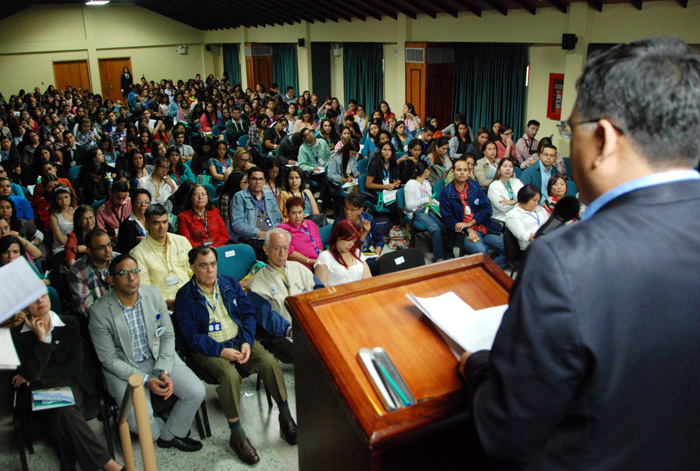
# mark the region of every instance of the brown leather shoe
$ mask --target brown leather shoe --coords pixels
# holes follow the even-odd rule
[[[230,445],[237,455],[244,463],[249,464],[254,464],[258,463],[260,459],[255,449],[252,445],[247,437],[243,440],[238,442],[234,442],[231,437],[230,441]]]
[[[297,426],[294,420],[291,418],[288,420],[280,420],[280,430],[282,438],[286,440],[290,445],[297,445]]]

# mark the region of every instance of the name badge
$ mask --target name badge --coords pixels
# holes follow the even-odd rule
[[[265,221],[268,227],[273,227],[273,225],[269,217],[267,217],[266,216]]]
[[[271,289],[272,293],[279,293],[279,288],[276,286],[272,286]]]
[[[179,282],[179,277],[178,279],[177,275],[172,275],[167,277],[166,276],[166,280],[167,286],[177,285]]]
[[[383,180],[383,184],[386,185],[390,184],[389,178],[384,178]]]
[[[218,322],[214,322],[209,324],[209,332],[218,332],[222,330],[221,323]]]
[[[155,329],[155,338],[158,338],[162,336],[166,331],[165,327],[161,325]]]
[[[203,242],[203,245],[208,246],[212,244],[213,243],[213,239],[208,239]]]
[[[114,231],[115,235],[118,235],[119,231],[119,228],[115,228]]]

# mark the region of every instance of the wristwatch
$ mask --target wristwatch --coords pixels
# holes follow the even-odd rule
[[[154,369],[152,373],[152,375],[158,379],[160,379],[163,374],[170,376],[170,374],[168,371],[161,369]]]

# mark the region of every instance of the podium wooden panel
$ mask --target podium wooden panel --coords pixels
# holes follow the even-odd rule
[[[475,309],[507,304],[512,281],[494,262],[482,255],[475,255],[291,297],[286,302],[294,321],[295,380],[299,434],[299,464],[302,471],[321,470],[436,469],[455,466],[464,454],[464,423],[467,417],[462,383],[457,374],[458,361],[433,326],[404,294],[411,293],[420,297],[430,297],[452,291]],[[385,410],[358,362],[357,355],[360,348],[373,348],[378,346],[386,350],[418,402],[413,406],[391,412]]]

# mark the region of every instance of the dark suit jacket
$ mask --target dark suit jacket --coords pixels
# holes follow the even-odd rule
[[[533,164],[523,171],[519,179],[524,184],[522,185],[533,184],[541,189],[542,195],[547,195],[547,188],[542,186],[542,176],[541,167],[539,161]],[[551,174],[552,176],[559,173],[556,167],[556,165],[552,165],[551,170]]]
[[[86,392],[90,393],[94,391],[92,378],[84,358],[83,344],[80,336],[78,320],[71,316],[59,316],[66,325],[62,327],[53,327],[51,343],[40,342],[33,331],[21,333],[24,323],[19,325],[12,329],[12,336],[21,364],[17,372],[31,383],[41,382],[45,386],[71,379],[80,385]],[[36,386],[32,384],[32,389]]]
[[[589,220],[579,222],[534,241],[527,251],[524,267],[513,288],[507,310],[491,351],[474,354],[467,362],[467,383],[476,430],[486,451],[492,456],[522,464],[527,470],[681,470],[700,469],[700,340],[700,181],[683,181],[634,190],[611,201]]]
[[[124,94],[128,94],[131,90],[132,85],[133,87],[133,74],[130,73],[128,79],[125,74],[122,74],[120,80],[120,84],[121,92]]]

